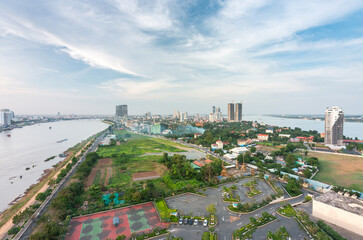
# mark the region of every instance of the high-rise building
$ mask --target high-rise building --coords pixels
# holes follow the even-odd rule
[[[128,112],[127,105],[117,105],[116,108],[116,117],[123,118],[127,118],[128,114]]]
[[[147,112],[145,115],[146,119],[151,119],[151,112]]]
[[[234,115],[235,117],[234,112],[234,103],[228,103],[228,122],[233,122],[234,120]]]
[[[235,119],[233,119],[237,122],[241,122],[242,120],[242,102],[240,103],[236,103],[235,106]]]
[[[342,109],[338,107],[335,106],[330,109],[328,107],[325,111],[325,144],[332,145],[343,145],[343,132],[344,114]]]
[[[0,125],[6,126],[11,125],[11,121],[14,117],[14,112],[8,109],[1,109],[0,112]]]
[[[215,113],[210,113],[209,116],[209,122],[214,122],[215,121],[214,114]]]
[[[214,106],[212,106],[212,113],[214,114],[216,111],[216,107]]]
[[[189,113],[185,112],[181,114],[180,115],[180,122],[182,122],[188,119],[188,114]]]

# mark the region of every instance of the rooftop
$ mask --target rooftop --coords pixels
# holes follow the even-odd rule
[[[333,191],[328,191],[328,192],[317,197],[313,199],[315,200],[344,210],[349,212],[363,216],[363,201],[358,199],[355,199],[341,195]]]

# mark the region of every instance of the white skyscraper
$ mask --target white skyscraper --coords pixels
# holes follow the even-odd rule
[[[215,121],[214,117],[214,113],[210,113],[209,116],[209,122],[214,122]]]
[[[325,111],[325,144],[332,145],[343,145],[343,132],[344,114],[342,109],[338,107],[332,107],[331,109],[327,108]]]
[[[8,109],[1,109],[0,112],[0,125],[6,126],[11,125],[11,121],[14,117],[14,112]]]

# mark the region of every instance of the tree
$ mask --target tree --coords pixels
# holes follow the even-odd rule
[[[300,186],[298,182],[295,178],[290,178],[287,183],[286,188],[287,191],[294,196],[295,196],[301,193],[300,188]]]
[[[288,174],[284,174],[283,176],[283,180],[287,182],[289,179],[290,178]]]
[[[211,215],[215,215],[217,210],[215,204],[211,204],[207,206],[206,209],[210,214]]]
[[[88,191],[90,195],[91,199],[95,200],[101,197],[101,187],[96,185],[92,185],[89,189]]]
[[[133,193],[132,196],[131,200],[134,202],[136,202],[140,201],[141,197],[140,193],[137,191]]]
[[[266,218],[270,216],[269,215],[267,212],[263,212],[262,215],[262,217]]]
[[[240,203],[237,204],[237,208],[240,212],[243,208],[243,205]]]
[[[306,178],[310,178],[312,175],[312,174],[309,168],[306,168],[302,171],[303,173]]]
[[[168,153],[164,152],[161,160],[162,163],[167,163],[169,159],[168,157]]]
[[[116,240],[125,240],[126,238],[126,236],[122,234],[122,235],[117,236]]]
[[[251,153],[255,153],[256,151],[256,147],[252,146],[250,149]]]
[[[252,217],[249,218],[249,219],[252,224],[255,224],[257,222],[256,218]]]
[[[286,157],[285,161],[286,163],[286,165],[291,166],[295,164],[296,158],[294,155],[290,154]]]

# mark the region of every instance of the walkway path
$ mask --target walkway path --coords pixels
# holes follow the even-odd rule
[[[46,182],[28,201],[25,205],[20,208],[17,212],[12,215],[14,216],[23,211],[27,208],[34,204],[36,201],[36,196],[40,193],[44,192],[50,187],[49,183],[51,180],[55,180],[62,169],[66,167],[67,164],[64,164],[64,166],[56,171],[57,172],[53,173],[53,177]],[[14,225],[11,217],[0,229],[0,239],[3,239],[7,234],[7,233]],[[92,141],[90,141],[80,150],[79,150],[75,156],[78,157],[82,152],[82,150]],[[62,161],[67,163],[74,155],[69,155],[66,159]],[[37,183],[40,184],[42,183]]]

